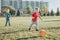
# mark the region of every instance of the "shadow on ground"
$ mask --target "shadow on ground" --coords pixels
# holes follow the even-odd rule
[[[60,22],[60,20],[46,20],[48,21],[43,21],[46,22]]]
[[[27,29],[23,30],[22,28],[22,30],[18,30],[11,32],[6,32],[0,33],[1,34],[8,34],[20,32],[27,32],[25,31],[29,32],[29,30]],[[56,29],[60,29],[60,27],[50,27],[48,28],[42,28],[48,30]],[[34,31],[33,29],[32,32]]]
[[[0,33],[1,34],[8,34],[20,32],[28,31],[30,30],[17,30],[12,32],[8,32]]]
[[[49,30],[56,29],[54,30],[59,29],[60,29],[60,27],[45,27],[47,28],[43,28],[41,29]]]
[[[29,39],[41,37],[42,36],[33,36],[31,37],[19,38],[15,40],[28,40]]]
[[[58,37],[49,37],[51,36],[48,37],[44,36],[46,37],[38,36],[33,36],[31,37],[19,38],[15,40],[25,40],[32,39],[40,37],[41,40],[47,40],[45,39],[54,40],[58,40],[56,38]]]

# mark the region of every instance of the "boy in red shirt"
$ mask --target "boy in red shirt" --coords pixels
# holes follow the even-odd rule
[[[35,8],[35,12],[33,12],[32,17],[32,22],[29,28],[30,31],[33,24],[37,25],[36,26],[36,31],[38,31],[38,24],[37,20],[38,22],[38,17],[42,20],[41,16],[39,14],[39,8]]]

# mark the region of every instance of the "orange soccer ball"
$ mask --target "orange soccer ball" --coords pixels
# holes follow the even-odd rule
[[[45,36],[46,35],[46,31],[44,30],[40,30],[39,33],[40,36]]]

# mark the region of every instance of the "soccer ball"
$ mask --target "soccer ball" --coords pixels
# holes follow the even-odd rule
[[[41,36],[45,36],[46,35],[46,31],[42,29],[42,30],[39,31],[39,35]]]

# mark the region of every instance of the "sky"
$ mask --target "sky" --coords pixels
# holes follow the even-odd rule
[[[49,4],[48,8],[50,12],[52,8],[55,13],[58,7],[60,8],[60,0],[43,0],[42,1],[47,2],[48,2],[48,6]],[[32,0],[33,1],[40,1],[42,0]],[[32,1],[30,0],[28,0],[30,1]],[[60,9],[59,8],[59,10],[60,10]]]
[[[59,6],[59,11],[60,9],[60,0],[44,0],[42,1],[48,2],[49,7],[49,11],[51,11],[52,8],[55,13],[57,9]]]

